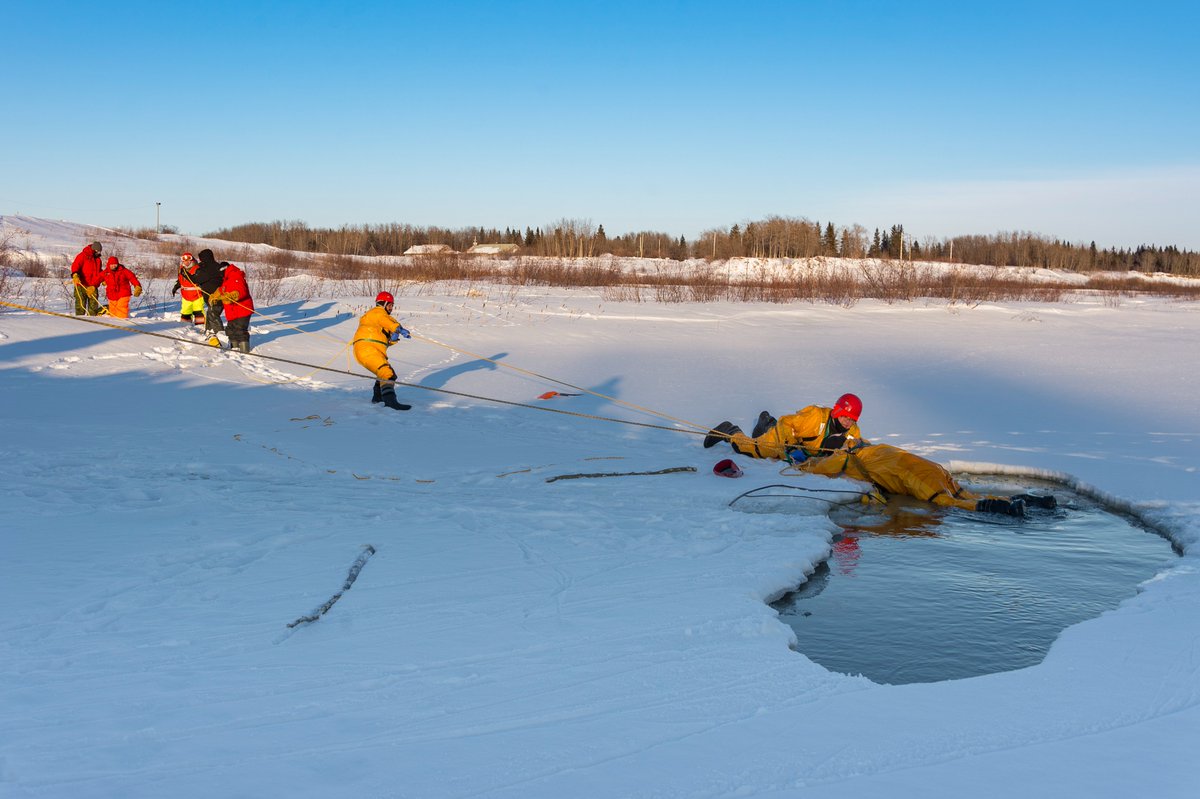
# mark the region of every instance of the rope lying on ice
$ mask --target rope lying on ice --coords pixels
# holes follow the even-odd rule
[[[573,389],[604,400],[687,426],[694,428],[696,432],[706,435],[710,432],[708,427],[686,420],[674,417],[664,413],[586,388],[500,361],[413,333],[412,339],[427,342],[473,358],[491,363],[499,367],[511,370],[525,375]],[[548,392],[556,396],[559,392]],[[572,396],[567,393],[561,396]]]
[[[701,436],[707,435],[707,430],[690,430],[677,427],[615,418],[484,396],[442,388],[398,381],[386,381],[398,386],[533,410],[645,428]],[[126,333],[145,335],[213,350],[208,343],[168,334],[128,327],[89,317],[80,317],[0,300],[0,306],[101,326]],[[239,357],[253,357],[280,363],[376,381],[375,376],[251,351],[247,353],[235,353]]]
[[[293,628],[301,624],[315,622],[328,611],[341,597],[345,591],[349,590],[356,580],[359,573],[367,561],[377,550],[370,544],[364,546],[362,551],[350,569],[346,580],[341,590],[336,593],[310,615],[301,617],[288,624],[287,628]]]
[[[870,492],[842,489],[817,489],[786,484],[771,484],[751,489],[739,495],[729,502],[727,506],[732,507],[735,503],[744,498],[764,498],[779,497],[801,499],[814,499],[828,503],[834,506],[856,504],[866,502],[875,498]],[[810,494],[838,494],[855,496],[853,500],[833,500],[815,496],[806,496]],[[789,494],[762,494],[756,493],[774,488],[788,489],[799,493]]]
[[[681,467],[673,467],[652,471],[619,472],[613,473],[583,473],[562,475],[546,478],[545,482],[549,483],[561,480],[572,479],[595,478],[626,476],[658,475],[683,472],[697,472],[696,467],[685,466]]]

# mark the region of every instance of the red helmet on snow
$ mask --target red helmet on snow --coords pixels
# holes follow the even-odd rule
[[[848,417],[857,422],[861,415],[863,405],[861,399],[853,393],[847,393],[838,398],[831,411],[831,418]]]
[[[383,290],[382,292],[378,293],[375,299],[377,305],[389,303],[394,304],[394,298],[392,294]]]

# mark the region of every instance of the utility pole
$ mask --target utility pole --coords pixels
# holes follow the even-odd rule
[[[161,233],[160,214],[161,202],[156,202],[156,235],[162,234]]]

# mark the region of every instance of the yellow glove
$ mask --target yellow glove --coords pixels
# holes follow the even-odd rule
[[[84,288],[86,294],[91,297],[96,297],[97,291],[97,287],[89,286]]]
[[[82,281],[77,273],[72,273],[72,281],[75,286],[82,286]]]
[[[140,285],[133,288],[133,296],[136,297],[140,296],[142,293],[142,288]]]
[[[209,299],[210,303],[222,303],[226,301],[226,296],[223,292],[219,291],[215,291],[209,295]]]

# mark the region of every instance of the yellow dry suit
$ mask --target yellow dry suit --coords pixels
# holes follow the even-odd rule
[[[869,482],[885,493],[909,496],[941,506],[975,510],[979,500],[1001,498],[976,494],[962,487],[945,468],[934,462],[900,448],[885,444],[867,444],[850,451],[838,452],[826,457],[808,460],[795,466],[802,471],[832,477],[844,476]]]
[[[856,422],[847,430],[843,431],[832,420],[830,407],[811,405],[779,419],[773,427],[754,439],[739,431],[729,437],[730,443],[738,453],[755,458],[789,460],[788,453],[798,449],[807,457],[826,455],[838,450],[866,444]]]
[[[359,326],[352,340],[354,355],[361,365],[374,374],[379,380],[394,381],[397,376],[387,361],[387,348],[391,346],[393,333],[402,325],[389,314],[383,306],[377,305],[361,317]]]

